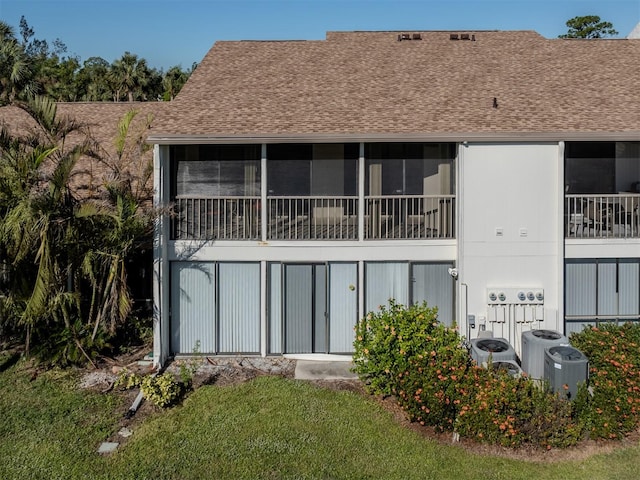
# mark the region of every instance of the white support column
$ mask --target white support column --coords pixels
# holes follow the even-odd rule
[[[359,147],[358,172],[358,240],[362,242],[364,238],[365,204],[365,166],[364,147],[364,143],[360,142]]]
[[[267,239],[267,226],[269,211],[267,201],[267,145],[262,143],[261,150],[260,184],[261,206],[260,212],[261,218],[261,239],[264,243]]]
[[[154,232],[153,294],[154,365],[161,366],[169,356],[169,323],[170,319],[168,262],[167,258],[167,243],[169,239],[169,222],[166,214],[162,213],[155,219]],[[169,182],[168,175],[166,175],[168,158],[167,152],[168,148],[155,145],[153,153],[154,165],[154,207],[160,211],[166,206],[166,199],[168,194]]]
[[[565,142],[561,141],[558,145],[558,182],[557,186],[558,206],[557,226],[558,232],[558,239],[557,286],[558,289],[556,293],[557,302],[556,325],[556,330],[561,333],[565,334],[564,309],[564,274],[565,252],[564,218],[565,198],[565,174],[564,170]]]
[[[462,142],[457,144],[457,151],[455,171],[456,173],[456,183],[455,193],[456,197],[454,214],[456,223],[457,255],[455,267],[458,269],[458,277],[455,284],[456,300],[457,307],[455,314],[459,331],[465,335],[468,335],[468,321],[467,317],[468,311],[467,299],[468,291],[468,287],[465,283],[464,232],[464,224],[463,220],[464,210],[464,193],[463,189],[464,171],[464,153],[468,146],[467,142]]]

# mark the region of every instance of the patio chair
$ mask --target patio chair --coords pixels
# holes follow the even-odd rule
[[[597,201],[590,201],[586,211],[588,222],[590,227],[593,228],[595,233],[607,231],[612,227],[612,210],[610,205],[602,205],[602,203]]]

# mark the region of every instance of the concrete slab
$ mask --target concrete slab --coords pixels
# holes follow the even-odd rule
[[[103,442],[100,446],[98,450],[99,455],[100,454],[107,454],[111,453],[115,451],[119,445],[119,443],[113,442]]]
[[[304,380],[350,380],[358,378],[356,374],[350,371],[352,367],[352,362],[338,361],[301,360],[300,360],[296,362],[294,378]]]

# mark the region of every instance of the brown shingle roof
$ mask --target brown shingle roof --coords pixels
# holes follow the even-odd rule
[[[550,40],[530,31],[468,31],[471,40],[450,40],[450,32],[420,32],[421,40],[398,41],[399,32],[329,32],[325,41],[240,41],[216,43],[204,58],[170,108],[163,112],[151,131],[151,141],[159,141],[186,136],[369,135],[388,134],[394,135],[475,133],[479,134],[538,133],[640,132],[640,40]]]

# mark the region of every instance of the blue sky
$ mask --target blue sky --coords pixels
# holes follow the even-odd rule
[[[128,51],[146,59],[150,66],[165,70],[175,64],[189,69],[193,62],[199,62],[216,40],[233,40],[324,39],[326,31],[381,30],[533,30],[550,39],[566,32],[565,22],[574,16],[597,15],[612,24],[624,38],[640,20],[640,0],[0,0],[0,19],[14,27],[17,35],[20,17],[24,15],[38,38],[51,42],[58,37],[67,45],[69,53],[79,56],[81,61],[97,55],[111,63]]]

